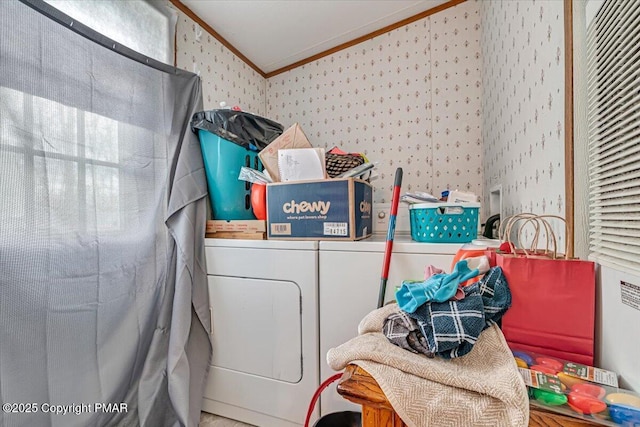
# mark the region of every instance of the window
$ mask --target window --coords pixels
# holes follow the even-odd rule
[[[156,192],[155,175],[156,168],[152,160],[138,158],[136,151],[156,146],[153,135],[135,126],[8,88],[0,87],[0,95],[6,102],[0,103],[0,140],[4,145],[0,145],[0,167],[7,172],[5,180],[0,186],[5,207],[0,213],[0,222],[9,225],[21,224],[23,232],[27,231],[79,236],[88,234],[113,235],[133,232],[143,225],[142,213],[150,204],[147,196]],[[155,147],[161,159],[166,149]],[[47,211],[48,218],[39,217],[40,212]]]
[[[174,36],[176,16],[161,2],[152,0],[102,1],[72,0],[45,0],[46,2],[72,18],[90,27],[99,33],[137,52],[167,64],[173,64],[174,58]]]
[[[605,1],[587,28],[588,117],[589,187],[590,216],[589,220],[590,238],[590,250],[599,263],[633,273],[640,273],[640,9],[635,2]]]
[[[1,40],[5,73],[0,80],[0,169],[3,173],[0,182],[0,235],[54,235],[76,240],[91,241],[95,236],[128,238],[162,222],[164,218],[152,216],[163,195],[167,156],[166,135],[156,133],[160,128],[155,117],[165,117],[166,108],[160,99],[163,78],[154,71],[137,67],[117,55],[87,55],[87,43],[84,37],[68,37],[75,44],[53,49],[60,42],[54,38],[41,36],[39,32],[51,22],[46,18],[38,16],[42,21],[38,31],[30,31],[28,25],[16,24],[18,29]],[[153,16],[150,32],[137,23],[136,33],[142,45],[159,46],[167,54],[169,35],[168,15],[161,14],[153,3],[140,0],[122,1],[70,1],[50,0],[70,15],[74,8],[93,19],[85,24],[96,26],[108,36],[117,39],[118,35],[110,32],[104,22],[123,24],[110,26],[122,34],[138,20],[136,13]],[[43,54],[44,61],[26,53],[35,43]],[[16,5],[8,8],[3,20],[10,20]],[[136,35],[129,31],[127,37],[134,41]],[[28,14],[15,14],[29,21]],[[109,10],[115,11],[120,10],[107,19]],[[158,33],[164,34],[157,43]]]

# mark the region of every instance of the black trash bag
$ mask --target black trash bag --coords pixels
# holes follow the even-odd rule
[[[260,151],[279,136],[283,133],[283,126],[280,124],[271,120],[245,112],[226,109],[219,109],[200,112],[194,114],[191,121],[191,129],[195,133],[200,129],[208,131],[220,137],[237,144],[247,149],[255,151]]]

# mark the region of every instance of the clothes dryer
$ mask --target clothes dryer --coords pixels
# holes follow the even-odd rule
[[[318,313],[318,241],[300,241],[205,239],[205,246],[210,302],[213,355],[204,395],[202,410],[262,427],[298,427],[303,425],[309,402],[319,384]]]
[[[319,245],[319,299],[320,321],[320,381],[336,373],[325,363],[328,350],[341,344],[356,336],[358,325],[365,315],[377,308],[380,280],[386,241],[386,222],[374,224],[375,234],[370,238],[355,242],[321,241]],[[394,241],[386,292],[384,302],[393,301],[395,289],[405,279],[424,279],[424,270],[427,265],[433,265],[448,272],[453,259],[461,244],[436,244],[415,242],[410,238],[408,216],[405,208],[399,211],[399,218]],[[361,409],[337,394],[335,383],[323,392],[320,399],[321,416],[333,412]],[[382,206],[374,206],[374,212],[384,212]]]

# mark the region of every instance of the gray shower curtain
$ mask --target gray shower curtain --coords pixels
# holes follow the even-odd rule
[[[191,115],[203,107],[199,77],[150,60],[114,43],[37,0],[0,1],[0,404],[0,426],[197,426],[203,390],[210,356],[208,297],[204,264],[204,245],[206,181],[197,137],[188,129]]]

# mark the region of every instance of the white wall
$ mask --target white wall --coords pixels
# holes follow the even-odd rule
[[[622,303],[621,280],[640,287],[640,276],[631,275],[606,266],[600,266],[598,273],[598,292],[596,329],[597,339],[596,357],[600,366],[618,373],[621,387],[628,388],[640,392],[640,372],[637,361],[640,354],[640,335],[637,328],[640,323],[640,310],[629,305]]]

